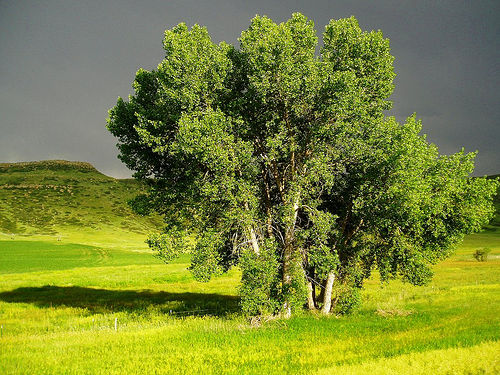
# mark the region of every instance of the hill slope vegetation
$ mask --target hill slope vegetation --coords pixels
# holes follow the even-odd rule
[[[48,161],[17,163],[0,163],[0,233],[13,235],[58,235],[74,232],[124,232],[130,234],[144,234],[161,226],[161,219],[156,216],[142,217],[133,213],[126,202],[141,192],[143,188],[137,181],[130,179],[118,180],[100,173],[90,163],[52,160]]]

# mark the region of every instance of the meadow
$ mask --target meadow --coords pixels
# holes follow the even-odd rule
[[[195,282],[188,269],[190,258],[186,255],[167,265],[152,256],[144,243],[145,234],[103,226],[96,229],[78,226],[62,228],[55,220],[37,233],[36,227],[25,224],[24,233],[0,233],[0,374],[350,374],[500,374],[500,229],[494,220],[484,232],[468,236],[451,258],[436,265],[433,281],[425,287],[414,287],[396,280],[382,286],[375,276],[364,286],[362,307],[352,315],[326,317],[305,311],[287,320],[271,318],[249,319],[239,313],[238,284],[240,274],[237,268],[207,283]],[[483,246],[491,249],[487,262],[477,262],[472,253]],[[125,220],[111,216],[110,222]],[[81,222],[91,218],[82,214]]]

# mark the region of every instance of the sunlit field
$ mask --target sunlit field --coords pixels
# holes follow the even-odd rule
[[[153,373],[254,374],[309,373],[375,374],[400,373],[467,374],[494,374],[500,371],[498,356],[500,349],[500,249],[497,231],[492,230],[481,234],[469,236],[453,257],[435,267],[435,279],[427,287],[415,287],[395,281],[381,287],[376,279],[370,280],[363,291],[363,307],[351,316],[327,318],[306,312],[288,320],[273,319],[249,320],[238,312],[237,286],[240,272],[236,269],[207,283],[195,282],[187,269],[190,260],[186,257],[166,266],[154,258],[143,244],[134,249],[120,247],[123,238],[107,237],[108,245],[99,247],[82,243],[3,237],[0,243],[0,322],[2,329],[0,360],[0,374],[94,374]],[[488,246],[492,249],[487,262],[478,262],[471,256],[476,246]]]
[[[415,287],[396,281],[381,286],[376,276],[365,284],[362,308],[351,315],[339,317],[303,312],[287,320],[273,318],[249,319],[239,312],[238,286],[240,271],[236,269],[207,283],[196,282],[188,270],[189,255],[167,265],[152,256],[144,241],[148,231],[158,229],[158,218],[134,217],[124,202],[141,188],[132,182],[114,180],[84,166],[61,163],[50,166],[31,163],[27,168],[0,167],[0,259],[0,374],[377,374],[495,374],[500,372],[500,233],[498,216],[484,232],[468,236],[452,257],[436,266],[433,282],[426,287]],[[473,256],[474,250],[485,247],[491,248],[487,262],[477,262]]]

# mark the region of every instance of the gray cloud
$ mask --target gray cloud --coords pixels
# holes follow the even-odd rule
[[[400,120],[415,112],[423,120],[424,132],[445,153],[455,152],[464,146],[467,151],[479,150],[476,174],[500,173],[499,78],[499,4],[494,1],[426,1],[412,2],[390,1],[282,1],[183,1],[114,1],[100,2],[56,1],[34,2],[0,2],[0,161],[39,160],[53,158],[88,161],[107,174],[121,177],[131,175],[116,157],[115,139],[104,129],[107,110],[114,105],[118,96],[127,97],[134,74],[139,67],[154,68],[164,56],[161,44],[163,31],[181,22],[205,24],[215,41],[224,40],[235,45],[239,35],[255,14],[265,14],[279,22],[287,19],[293,11],[299,11],[314,20],[319,34],[330,19],[356,15],[363,29],[381,29],[390,40],[397,74],[393,114]]]

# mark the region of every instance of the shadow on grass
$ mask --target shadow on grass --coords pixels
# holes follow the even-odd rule
[[[72,286],[68,287],[56,286],[44,286],[42,287],[24,287],[0,293],[0,300],[12,303],[31,303],[41,308],[60,307],[72,307],[86,309],[92,313],[104,313],[121,312],[138,313],[151,311],[178,316],[187,316],[192,315],[203,316],[207,315],[216,316],[223,316],[239,310],[239,297],[231,295],[192,293],[178,293],[130,290],[118,290],[98,289]]]

